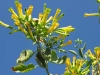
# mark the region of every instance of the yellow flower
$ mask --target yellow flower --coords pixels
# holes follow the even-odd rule
[[[57,41],[64,36],[61,34],[57,37]]]
[[[45,25],[46,21],[47,18],[50,13],[51,9],[47,8],[46,9],[43,15],[42,21],[42,25]]]
[[[49,33],[55,30],[59,25],[59,23],[55,23],[49,28],[50,29],[46,32]]]
[[[32,30],[31,30],[28,22],[26,22],[25,25],[26,25],[31,36],[33,39],[33,35]]]
[[[75,70],[71,70],[72,75],[78,75]]]
[[[11,25],[6,24],[1,21],[0,20],[0,25],[4,26],[5,27],[9,27]]]
[[[73,43],[72,42],[70,39],[69,41],[63,44],[61,44],[61,46],[65,46]]]
[[[22,8],[22,4],[17,2],[15,4],[19,15],[23,15]]]
[[[10,18],[15,19],[15,18],[18,19],[18,15],[16,14],[12,8],[9,8],[9,10],[12,14],[12,17]]]
[[[91,51],[90,52],[90,48],[87,52],[88,52],[88,56],[92,59],[94,60],[95,58]]]
[[[75,64],[76,58],[77,57],[73,56],[73,67],[75,67]]]
[[[100,58],[100,47],[96,47],[95,46],[94,51],[98,58]]]
[[[68,67],[64,69],[66,69],[66,72],[70,72],[69,71]]]
[[[77,59],[76,62],[76,67],[78,72],[79,72],[84,64],[83,65],[84,60],[82,59]]]
[[[39,13],[39,20],[38,24],[40,24],[42,19],[43,15],[42,13]]]
[[[84,17],[93,16],[100,16],[100,14],[98,13],[92,13],[88,14],[90,13],[86,13],[85,12]]]
[[[50,16],[48,20],[47,19],[46,23],[50,22],[51,19],[52,21],[53,17],[54,16]]]
[[[61,11],[59,8],[56,10],[56,12],[53,19],[53,23],[52,24],[55,22],[58,15]]]
[[[27,16],[31,15],[34,7],[33,7],[31,4],[27,10]]]
[[[14,22],[15,24],[16,25],[20,28],[23,33],[27,34],[27,31],[20,25],[20,21],[18,20],[17,20]]]
[[[66,26],[68,27],[64,27],[62,30],[65,32],[70,33],[76,29],[71,26]]]
[[[12,14],[11,17],[13,20],[18,20],[18,17],[16,15]]]
[[[71,67],[71,65],[70,58],[67,58],[65,63],[66,65],[67,66],[69,67],[67,68]]]

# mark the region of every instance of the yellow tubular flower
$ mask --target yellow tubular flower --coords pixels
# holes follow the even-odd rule
[[[55,16],[54,14],[53,23],[55,21],[58,15],[61,11],[59,8],[56,10]]]
[[[42,22],[44,26],[46,22],[46,20],[47,18],[50,13],[51,9],[47,8],[46,9],[43,15]]]
[[[9,27],[11,25],[6,24],[1,21],[0,20],[0,25],[4,26],[5,27]]]
[[[20,24],[19,20],[17,20],[14,22],[15,24],[16,25],[20,28],[23,33],[27,34],[27,32]]]
[[[67,58],[65,63],[68,68],[72,67],[71,66],[70,58]]]
[[[63,28],[62,29],[63,31],[69,33],[70,33],[75,30],[75,27],[74,29],[71,25]]]
[[[39,22],[38,22],[40,25],[43,15],[42,13],[39,13]]]
[[[57,41],[64,36],[61,34],[57,37]]]
[[[91,59],[95,59],[94,55],[91,53],[90,48],[88,51],[88,55]]]
[[[51,33],[50,32],[55,30],[59,25],[59,23],[54,23],[49,29],[47,32],[47,33]]]
[[[19,15],[23,15],[22,8],[22,4],[20,3],[15,3],[17,10]]]
[[[71,70],[72,75],[77,75],[75,71],[73,70]]]
[[[79,60],[77,66],[78,67],[77,69],[78,73],[81,69],[83,65],[84,60],[82,59],[77,59]]]
[[[75,65],[77,69],[78,69],[80,65],[79,58],[78,60],[77,58],[76,63]]]
[[[88,14],[90,13],[86,13],[85,12],[84,17],[93,16],[100,16],[100,14],[98,13],[92,13]]]
[[[98,58],[100,58],[100,47],[96,47],[95,46],[94,51]]]
[[[46,23],[50,22],[51,19],[52,21],[53,17],[54,16],[50,16],[48,20],[47,19]]]
[[[11,16],[11,18],[14,20],[18,20],[18,16],[17,18],[13,13]]]
[[[65,46],[73,43],[72,42],[70,39],[69,41],[63,44],[61,44],[61,46]]]
[[[33,7],[31,4],[27,10],[27,16],[31,15],[34,7]]]
[[[29,25],[27,21],[26,25],[28,28],[28,30],[32,38],[33,38],[33,35]]]
[[[13,15],[15,17],[18,19],[18,15],[16,14],[12,8],[9,8],[9,10]],[[12,19],[13,19],[13,18],[12,17]]]
[[[76,58],[77,57],[73,56],[73,67],[75,67],[75,64]]]
[[[69,71],[68,67],[64,69],[66,69],[66,72],[70,72]]]

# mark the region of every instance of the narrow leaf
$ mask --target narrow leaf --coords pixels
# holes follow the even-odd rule
[[[79,47],[79,54],[81,57],[82,59],[83,57],[82,48],[81,50]]]
[[[37,67],[32,64],[24,65],[25,64],[20,64],[20,65],[12,67],[11,70],[12,70],[17,73],[23,73],[28,72],[36,68]]]
[[[86,46],[86,42],[83,46],[83,50],[85,50]]]
[[[57,51],[66,53],[66,50],[60,49]]]
[[[69,50],[69,52],[70,52],[77,56],[77,52],[73,50]]]

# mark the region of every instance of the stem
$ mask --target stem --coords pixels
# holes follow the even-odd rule
[[[47,67],[45,68],[48,75],[50,75]]]

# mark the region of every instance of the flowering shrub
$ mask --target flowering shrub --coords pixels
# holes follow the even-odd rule
[[[51,11],[51,9],[49,8],[47,8],[46,4],[44,4],[43,13],[39,13],[38,16],[38,18],[33,18],[32,16],[32,12],[34,7],[31,4],[27,9],[25,8],[24,12],[26,13],[23,13],[22,6],[22,4],[17,0],[15,2],[15,3],[18,13],[17,13],[12,9],[14,8],[9,8],[9,10],[11,13],[11,18],[14,22],[14,26],[9,25],[1,21],[0,20],[0,25],[10,29],[12,31],[8,34],[12,34],[16,32],[21,32],[25,34],[26,38],[31,40],[34,44],[37,44],[37,48],[36,51],[30,50],[23,50],[20,54],[19,58],[16,61],[18,65],[11,68],[14,72],[18,72],[23,73],[28,72],[36,68],[38,66],[31,63],[30,63],[27,65],[25,65],[25,61],[26,63],[34,54],[35,56],[35,58],[39,66],[46,69],[47,74],[50,75],[49,71],[48,70],[48,62],[50,62],[58,64],[66,64],[66,68],[64,74],[65,75],[88,75],[90,72],[90,66],[92,66],[93,72],[93,74],[100,74],[100,69],[99,71],[97,64],[98,66],[100,55],[100,47],[95,47],[94,50],[95,54],[92,53],[90,49],[85,53],[83,53],[83,50],[85,50],[86,44],[86,43],[82,46],[84,47],[76,46],[75,44],[75,48],[77,48],[79,53],[77,55],[77,52],[73,50],[68,50],[76,56],[73,56],[73,60],[71,63],[70,59],[72,58],[70,58],[65,55],[64,55],[61,57],[58,56],[56,51],[61,52],[66,52],[66,50],[61,49],[65,46],[72,44],[72,40],[70,40],[66,42],[64,41],[66,37],[70,35],[70,33],[74,31],[76,29],[70,25],[66,27],[63,27],[59,28],[59,21],[64,15],[64,13],[60,14],[61,10],[61,9],[58,8],[56,11],[55,15],[53,16],[48,17]],[[84,17],[93,16],[100,16],[100,6],[99,8],[99,13],[86,13],[85,12]],[[82,44],[82,40],[78,39],[74,41],[76,42],[76,44],[80,45]],[[97,1],[97,3],[100,3],[100,1],[98,0]],[[58,36],[55,36],[55,34],[58,34]],[[77,56],[81,57],[79,58],[75,57]],[[57,15],[61,14],[60,15],[60,16]],[[56,45],[56,49],[55,47]],[[88,59],[89,57],[89,61]],[[15,28],[16,27],[18,28]]]

